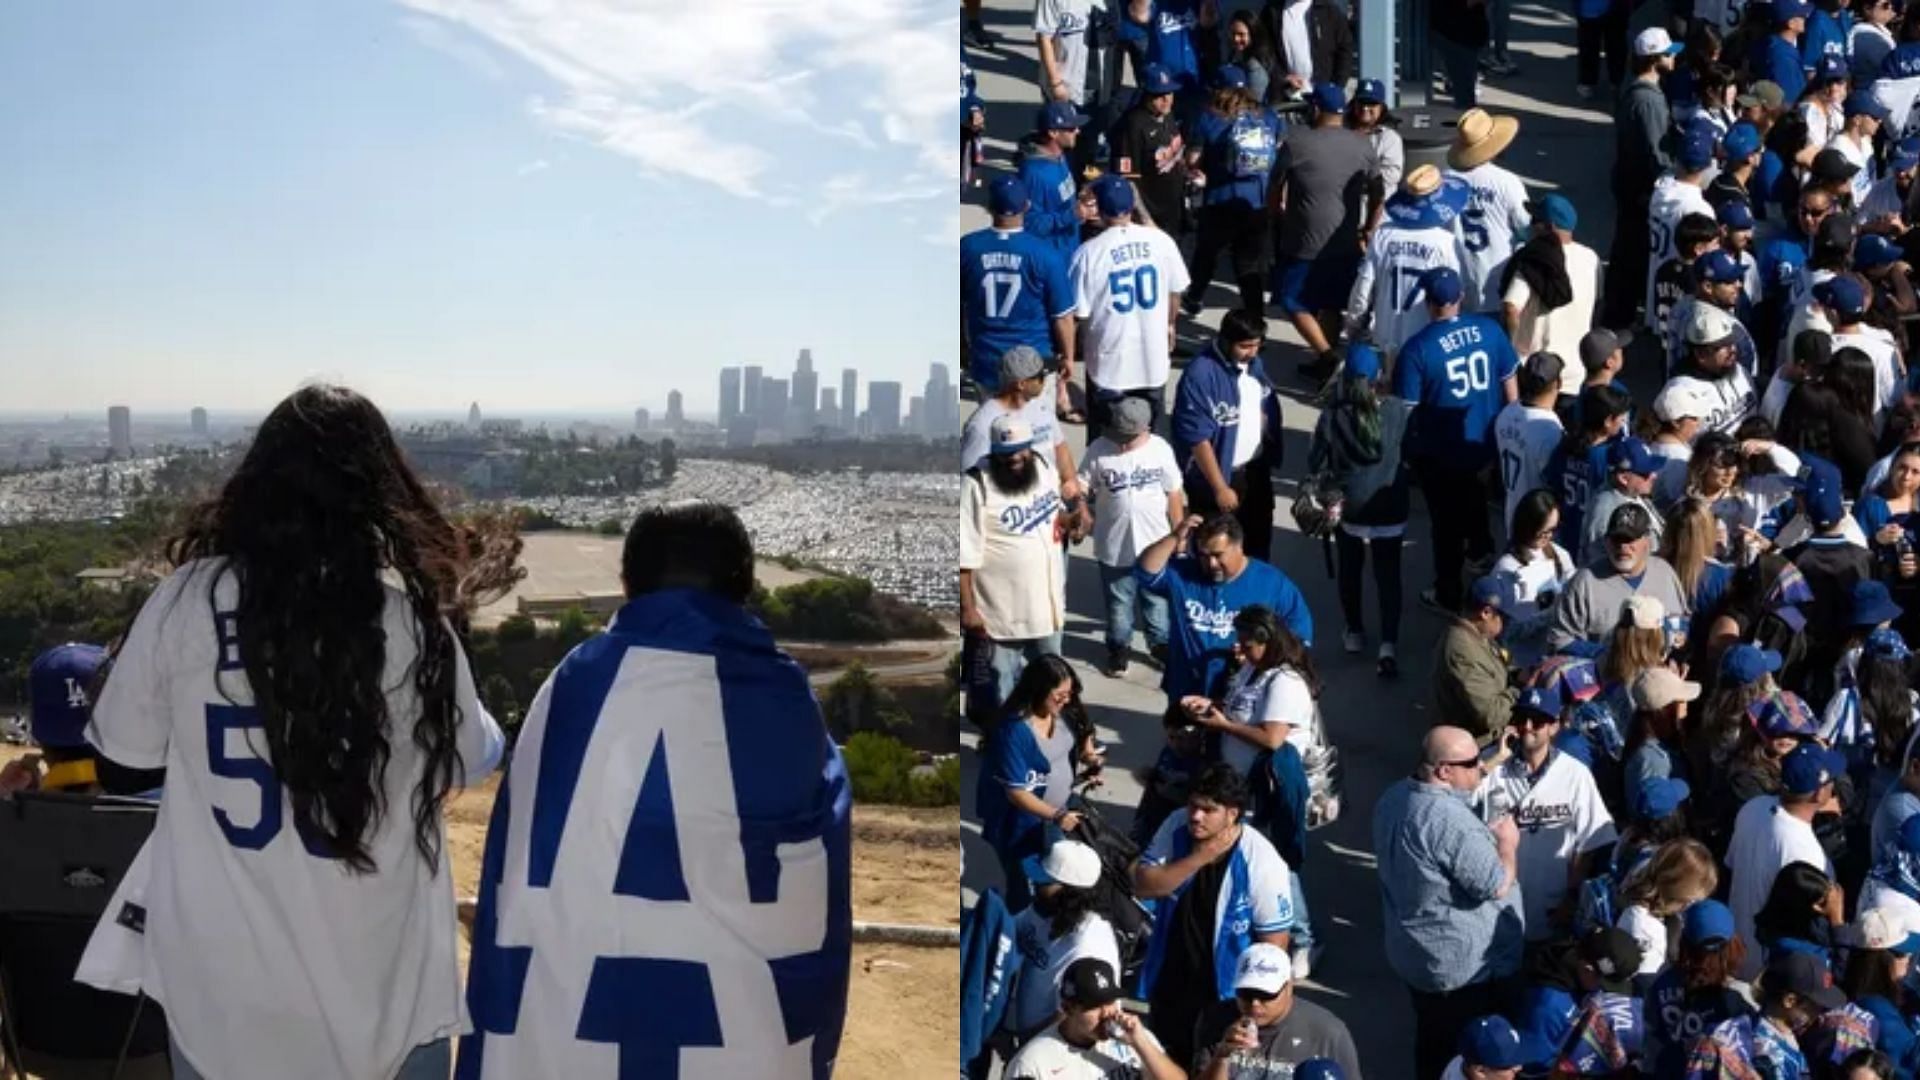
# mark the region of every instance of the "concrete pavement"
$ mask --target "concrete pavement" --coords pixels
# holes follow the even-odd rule
[[[1396,1077],[1411,1073],[1411,1011],[1407,991],[1384,965],[1381,911],[1370,838],[1371,808],[1381,792],[1414,765],[1420,735],[1430,724],[1428,675],[1443,622],[1417,605],[1416,594],[1432,581],[1427,519],[1417,496],[1405,557],[1407,596],[1399,648],[1402,676],[1386,683],[1374,676],[1373,637],[1360,657],[1342,654],[1339,603],[1319,545],[1294,531],[1287,511],[1295,491],[1290,484],[1279,494],[1279,525],[1272,560],[1292,577],[1308,598],[1315,618],[1315,661],[1326,684],[1321,704],[1328,734],[1340,750],[1346,768],[1344,809],[1339,821],[1311,834],[1304,875],[1317,936],[1328,948],[1305,991],[1348,1023],[1369,1076]],[[1613,216],[1606,175],[1612,159],[1611,94],[1585,104],[1574,93],[1574,23],[1567,11],[1526,2],[1515,5],[1512,48],[1522,74],[1484,85],[1482,106],[1521,118],[1520,135],[1501,159],[1536,195],[1557,189],[1573,200],[1582,217],[1575,237],[1606,257]],[[1100,675],[1102,598],[1089,544],[1073,551],[1065,652],[1081,671],[1090,710],[1110,748],[1106,787],[1095,795],[1101,811],[1124,825],[1141,793],[1129,770],[1150,764],[1160,748],[1158,674],[1141,661],[1120,681]],[[1005,38],[993,53],[969,52],[988,108],[989,176],[1006,167],[1016,138],[1029,124],[1037,98],[1030,4],[1012,0],[987,0],[986,24]],[[1287,473],[1296,481],[1304,470],[1306,443],[1317,415],[1293,369],[1306,354],[1291,326],[1276,318],[1269,323],[1276,338],[1267,355],[1268,370],[1285,395]],[[964,885],[969,903],[974,889],[999,882],[999,865],[980,837],[971,798],[977,766],[977,734],[964,734]],[[969,231],[988,225],[979,189],[963,194],[963,227]],[[1216,284],[1204,325],[1215,326],[1230,289]],[[1071,428],[1076,457],[1084,448],[1085,428]],[[1369,583],[1368,626],[1374,633],[1373,598]]]

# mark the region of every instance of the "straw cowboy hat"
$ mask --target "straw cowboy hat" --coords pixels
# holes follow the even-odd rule
[[[1438,168],[1430,164],[1423,164],[1407,172],[1403,178],[1400,189],[1402,194],[1416,198],[1424,197],[1432,194],[1441,187],[1442,177]]]
[[[1519,123],[1517,118],[1506,116],[1495,117],[1480,108],[1473,108],[1462,114],[1459,118],[1454,141],[1448,152],[1448,165],[1456,171],[1464,171],[1491,161],[1507,148],[1517,134]]]
[[[1445,176],[1433,164],[1423,164],[1409,171],[1403,178],[1399,191],[1387,200],[1385,207],[1388,218],[1396,224],[1409,228],[1448,227],[1465,206],[1471,193],[1471,188],[1463,177]]]

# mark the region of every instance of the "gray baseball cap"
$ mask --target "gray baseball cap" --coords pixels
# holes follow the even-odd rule
[[[1008,350],[1003,356],[1000,365],[1000,385],[1004,387],[1012,383],[1041,376],[1044,369],[1044,360],[1031,346],[1021,345]]]
[[[1151,407],[1149,402],[1140,398],[1130,396],[1121,398],[1111,406],[1111,417],[1106,429],[1114,436],[1121,439],[1130,439],[1146,431],[1151,422]]]

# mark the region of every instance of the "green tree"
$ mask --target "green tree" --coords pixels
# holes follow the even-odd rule
[[[498,640],[504,644],[516,643],[533,640],[537,635],[537,627],[533,619],[523,614],[514,614],[504,619],[497,628]]]
[[[568,608],[562,612],[556,624],[555,637],[565,649],[569,649],[590,637],[595,631],[595,626],[592,620],[584,610],[576,606]]]
[[[820,702],[831,733],[842,738],[861,732],[886,732],[896,730],[910,723],[910,719],[889,690],[876,679],[864,663],[854,660],[827,688]]]
[[[894,738],[874,732],[857,732],[848,739],[843,748],[843,755],[855,800],[873,803],[901,803],[908,797],[910,790],[910,774],[916,762],[914,753]]]
[[[621,519],[610,517],[599,522],[595,528],[596,532],[602,536],[617,537],[624,536],[628,529]]]

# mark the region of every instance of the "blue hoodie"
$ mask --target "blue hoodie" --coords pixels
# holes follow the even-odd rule
[[[1030,204],[1024,218],[1024,229],[1031,236],[1049,245],[1069,261],[1080,243],[1080,220],[1077,207],[1078,189],[1065,158],[1029,149],[1022,159],[1018,174],[1029,194]]]
[[[999,1027],[1011,994],[1016,963],[1014,922],[996,890],[989,888],[980,894],[974,907],[963,912],[961,931],[960,994],[961,1061],[963,1068],[983,1052],[987,1037]]]
[[[1189,483],[1205,483],[1193,459],[1193,447],[1203,441],[1209,443],[1224,475],[1231,472],[1235,438],[1243,421],[1238,385],[1239,369],[1222,357],[1216,341],[1190,363],[1178,384],[1171,419],[1175,457]],[[1253,363],[1249,372],[1261,388],[1262,450],[1268,470],[1277,473],[1282,463],[1280,437],[1282,426],[1280,401],[1260,364]]]

